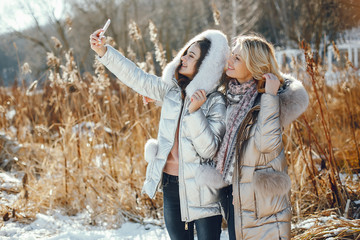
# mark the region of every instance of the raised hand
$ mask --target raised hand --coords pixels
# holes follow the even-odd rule
[[[191,102],[188,109],[190,114],[198,110],[205,102],[207,100],[206,93],[204,90],[198,90],[193,94],[191,98]]]
[[[267,73],[262,76],[266,79],[265,89],[265,93],[271,94],[273,95],[277,95],[278,90],[280,85],[280,81],[279,80],[274,74],[270,73]]]
[[[103,29],[99,29],[94,32],[94,33],[90,35],[90,41],[91,49],[93,50],[101,57],[105,55],[107,48],[104,46],[106,41],[106,37],[104,36],[103,35],[100,39],[100,33],[103,32]]]

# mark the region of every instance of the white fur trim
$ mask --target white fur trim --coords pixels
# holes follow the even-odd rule
[[[215,30],[206,30],[193,38],[179,51],[177,55],[165,68],[163,72],[162,79],[166,82],[171,85],[175,85],[174,75],[176,67],[180,64],[180,59],[183,54],[188,47],[195,42],[204,38],[208,39],[211,43],[210,48],[201,65],[198,72],[194,78],[186,88],[187,96],[191,97],[195,91],[202,89],[206,91],[207,94],[215,90],[220,81],[220,79],[223,73],[226,62],[230,52],[227,39],[225,35],[221,31]]]
[[[146,161],[149,163],[153,161],[154,161],[155,158],[158,150],[158,140],[156,139],[150,139],[146,142],[145,147],[144,156]]]
[[[263,171],[255,171],[254,176],[253,182],[254,184],[254,190],[258,193],[264,196],[270,196],[283,195],[288,194],[291,188],[291,180],[287,173],[276,171],[267,172]]]
[[[217,189],[219,189],[229,185],[223,180],[222,176],[214,167],[207,165],[200,165],[197,169],[195,175],[195,181],[198,186],[206,186],[211,187]]]
[[[286,74],[281,74],[285,79],[289,79],[291,83],[285,91],[279,95],[280,99],[280,122],[283,127],[287,126],[293,121],[301,115],[305,111],[309,104],[309,97],[302,83],[290,75]]]

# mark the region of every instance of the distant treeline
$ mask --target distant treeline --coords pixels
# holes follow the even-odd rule
[[[50,7],[46,1],[38,1],[37,4],[44,9],[43,16],[48,18],[49,22],[44,26],[35,21],[32,28],[19,32],[3,35],[0,44],[0,84],[7,85],[12,84],[15,79],[40,80],[46,78],[46,55],[49,51],[59,56],[72,48],[81,73],[93,71],[93,65],[94,53],[89,49],[88,39],[90,34],[96,29],[102,27],[108,17],[113,21],[107,33],[113,43],[127,55],[136,53],[135,60],[142,62],[146,57],[146,52],[154,52],[154,47],[149,35],[149,20],[153,21],[157,28],[160,42],[163,46],[168,62],[174,54],[189,39],[201,31],[211,28],[219,29],[227,33],[230,39],[238,34],[250,32],[257,32],[263,35],[276,46],[296,48],[301,40],[312,43],[315,49],[320,49],[320,43],[330,44],[339,37],[342,31],[358,25],[360,17],[360,5],[357,0],[316,0],[312,1],[290,0],[200,0],[125,0],[121,1],[107,0],[74,0],[65,2],[64,11],[61,18],[57,18],[53,12],[55,7]],[[21,66],[27,61],[32,71],[25,76],[21,72]],[[135,39],[132,31],[129,25],[136,26],[141,38]],[[24,4],[24,12],[32,12],[33,5]],[[160,75],[161,68],[157,65],[156,72]],[[56,44],[61,44],[61,48],[57,48]],[[60,41],[52,39],[52,35]],[[34,14],[33,19],[39,17]]]

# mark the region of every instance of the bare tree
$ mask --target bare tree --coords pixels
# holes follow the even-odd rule
[[[50,40],[52,35],[56,34],[58,38],[62,41],[65,50],[69,50],[69,42],[67,34],[67,29],[66,22],[59,17],[61,16],[65,16],[67,9],[67,5],[65,1],[62,9],[62,13],[57,17],[55,13],[56,9],[56,6],[44,0],[40,0],[36,2],[36,8],[41,10],[41,14],[35,11],[34,3],[23,1],[18,1],[17,3],[20,9],[23,9],[23,12],[30,16],[33,21],[33,27],[32,31],[21,31],[16,29],[10,25],[7,27],[19,38],[27,39],[37,46],[41,47],[44,51],[48,52],[54,50],[53,45]],[[40,23],[40,14],[49,21],[45,24]],[[53,31],[48,30],[49,25],[51,29]]]
[[[130,45],[141,62],[145,58],[145,54],[154,53],[154,47],[150,40],[149,31],[149,19],[155,24],[158,30],[158,39],[163,45],[166,55],[167,61],[171,60],[175,51],[179,50],[187,40],[205,29],[216,28],[221,30],[230,37],[253,31],[261,33],[276,45],[292,47],[297,47],[299,42],[303,39],[314,44],[319,49],[326,32],[326,39],[331,40],[335,39],[342,30],[354,26],[359,22],[360,8],[358,0],[315,0],[311,1],[291,0],[201,0],[195,1],[189,0],[78,0],[64,1],[64,5],[61,15],[56,14],[57,8],[44,0],[40,0],[35,3],[43,10],[40,17],[33,5],[25,1],[17,0],[20,8],[31,17],[34,26],[27,30],[11,29],[15,32],[13,40],[20,39],[26,40],[27,44],[23,43],[24,58],[29,59],[40,69],[46,67],[44,61],[46,52],[56,52],[51,36],[56,36],[63,46],[62,52],[72,48],[76,59],[79,64],[80,72],[93,70],[94,55],[89,46],[89,35],[95,30],[102,27],[107,19],[111,18],[112,22],[106,36],[111,36],[117,47],[126,50]],[[140,48],[129,36],[129,23],[135,21],[143,36]],[[213,14],[216,8],[217,24],[215,25]],[[44,15],[48,22],[44,24],[40,20]]]
[[[315,44],[315,48],[318,52],[320,50],[321,40],[323,40],[325,33],[330,41],[336,39],[338,33],[344,30],[355,26],[359,23],[360,13],[360,5],[354,0],[315,0],[311,1],[291,0],[267,0],[262,2],[262,8],[266,8],[268,14],[264,14],[260,22],[272,29],[271,33],[277,40],[277,42],[284,46],[295,46],[302,40]]]

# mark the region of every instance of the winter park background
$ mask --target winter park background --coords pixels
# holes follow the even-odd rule
[[[0,6],[0,160],[0,239],[169,239],[164,226],[161,195],[152,200],[140,193],[145,176],[146,163],[143,158],[143,148],[146,140],[157,135],[160,107],[152,103],[144,106],[141,97],[115,79],[96,59],[88,43],[89,35],[104,24],[109,17],[112,21],[107,33],[107,41],[147,72],[159,75],[166,64],[191,37],[206,29],[213,28],[221,30],[231,38],[239,34],[254,31],[260,33],[276,46],[278,59],[283,72],[291,73],[304,83],[310,95],[310,105],[306,112],[283,132],[292,185],[292,239],[360,239],[360,147],[360,73],[359,69],[360,51],[360,0],[316,0],[312,1],[290,0],[124,0],[10,1],[1,1]],[[222,239],[227,239],[226,223],[224,221]]]

